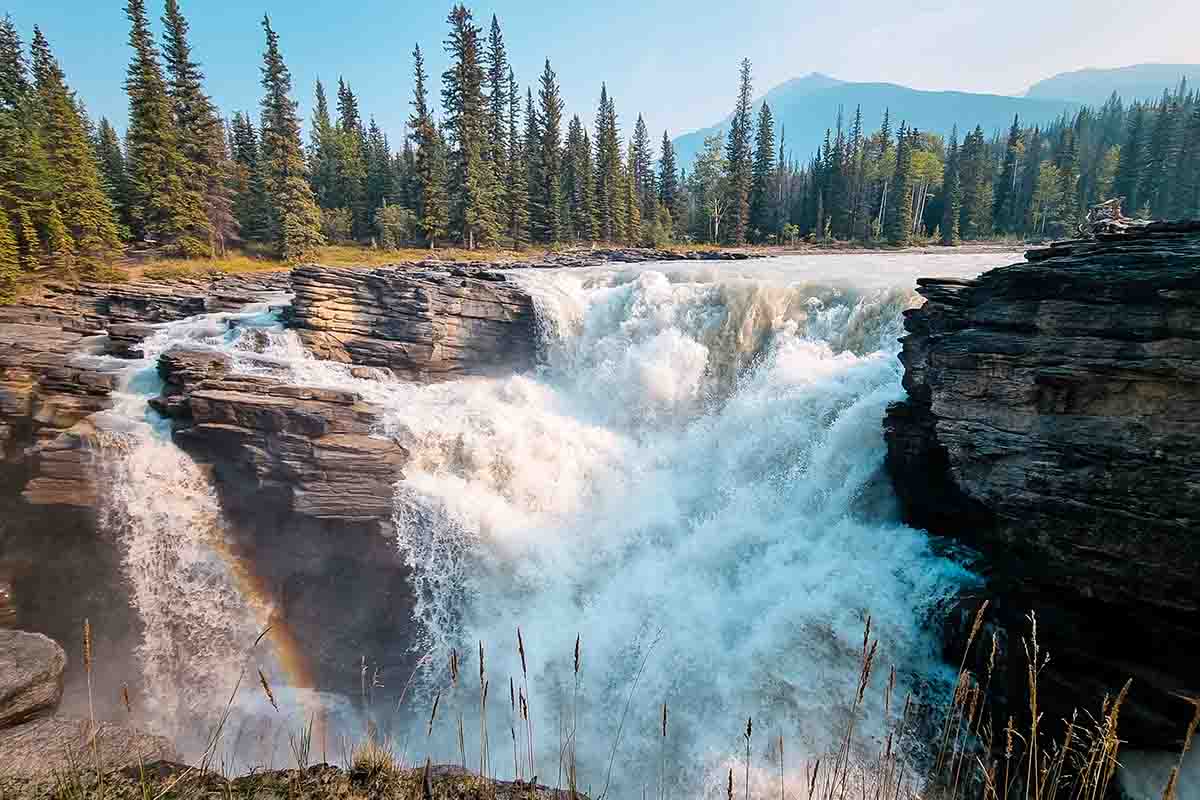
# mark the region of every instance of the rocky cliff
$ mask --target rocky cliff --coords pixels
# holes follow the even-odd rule
[[[340,362],[387,368],[405,379],[422,381],[447,379],[469,375],[500,374],[532,365],[535,353],[534,311],[531,298],[503,273],[454,267],[443,271],[415,271],[405,268],[361,270],[306,266],[292,272],[294,299],[289,324],[296,329],[307,347],[318,357]]]
[[[976,547],[993,596],[996,620],[1016,636],[1029,629],[1022,615],[1035,610],[1043,643],[1052,648],[1048,718],[1068,715],[1073,707],[1097,709],[1104,691],[1117,691],[1128,676],[1134,679],[1130,705],[1122,712],[1122,731],[1138,744],[1167,745],[1182,734],[1192,708],[1175,695],[1200,693],[1194,658],[1200,644],[1200,457],[1200,232],[1200,223],[1157,224],[1130,234],[1066,243],[1029,253],[1028,262],[991,271],[972,281],[927,279],[918,282],[925,305],[906,314],[902,356],[908,400],[890,407],[886,420],[887,462],[908,523]]]

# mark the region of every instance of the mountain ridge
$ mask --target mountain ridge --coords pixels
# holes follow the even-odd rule
[[[1081,104],[1069,100],[1010,96],[947,90],[922,90],[886,82],[848,82],[815,72],[780,83],[754,102],[755,115],[765,100],[771,107],[775,119],[777,139],[781,132],[785,135],[784,149],[791,156],[805,160],[820,147],[826,129],[833,127],[840,109],[846,126],[850,124],[856,108],[862,108],[864,128],[877,131],[885,110],[890,113],[893,129],[903,120],[919,129],[948,134],[954,125],[969,126],[981,125],[987,133],[1007,129],[1016,114],[1027,123],[1043,124],[1075,111]],[[674,138],[678,162],[689,169],[702,148],[704,138],[724,129],[729,120],[728,116],[715,124]]]

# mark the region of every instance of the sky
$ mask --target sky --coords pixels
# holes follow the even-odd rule
[[[739,61],[751,58],[757,95],[786,80],[816,71],[849,81],[885,81],[919,88],[1019,94],[1036,81],[1067,70],[1151,62],[1200,63],[1200,3],[1193,0],[1145,0],[1131,7],[1126,0],[883,1],[741,0],[491,0],[470,5],[485,33],[493,13],[499,18],[518,81],[524,86],[536,82],[548,57],[560,80],[568,115],[579,114],[590,127],[603,80],[614,98],[624,134],[630,135],[638,113],[643,114],[656,141],[666,129],[673,137],[717,122],[730,111],[736,95]],[[451,0],[180,0],[191,27],[192,50],[207,74],[207,89],[223,111],[257,110],[263,33],[259,23],[264,12],[271,16],[305,116],[311,106],[313,83],[318,77],[333,85],[343,75],[358,95],[364,116],[374,116],[398,149],[411,98],[411,50],[420,42],[430,73],[438,77],[447,64],[441,47]],[[94,120],[106,116],[122,131],[127,110],[122,84],[130,54],[122,0],[0,0],[0,13],[9,13],[28,41],[34,23],[40,26]],[[158,31],[162,0],[146,0]]]

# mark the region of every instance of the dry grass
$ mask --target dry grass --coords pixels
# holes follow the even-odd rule
[[[1102,703],[1097,716],[1074,714],[1060,739],[1049,737],[1039,698],[1041,676],[1050,659],[1038,638],[1037,619],[1031,613],[1022,653],[1027,695],[1020,725],[1010,715],[1001,728],[990,707],[989,692],[998,654],[993,632],[982,675],[968,670],[974,648],[982,646],[986,602],[975,614],[949,705],[924,717],[910,695],[899,714],[893,712],[897,679],[894,667],[882,681],[877,680],[878,643],[868,616],[843,732],[836,752],[784,769],[784,736],[771,737],[765,764],[754,764],[752,719],[746,718],[741,745],[745,755],[743,785],[738,787],[733,766],[721,777],[727,800],[773,797],[776,789],[751,782],[751,775],[767,775],[777,768],[779,800],[1103,800],[1113,794],[1120,763],[1119,719],[1131,684]],[[509,689],[515,719],[527,725],[523,738],[513,732],[515,783],[505,784],[490,778],[486,718],[489,683],[480,643],[480,770],[474,774],[455,766],[458,783],[449,795],[444,792],[447,767],[432,768],[429,757],[410,766],[406,753],[398,757],[394,745],[370,722],[359,743],[342,742],[343,769],[310,765],[314,723],[289,738],[295,769],[271,774],[272,786],[287,783],[286,796],[310,796],[302,787],[318,772],[330,796],[323,790],[312,796],[391,798],[475,797],[490,800],[512,790],[522,797],[547,796],[521,780],[535,780],[536,756],[528,703],[528,674],[522,662],[522,685]],[[243,682],[239,677],[199,766],[175,771],[168,781],[143,765],[134,773],[107,773],[84,764],[73,764],[50,783],[0,784],[0,798],[74,800],[148,800],[201,795],[176,791],[176,784],[218,780],[210,765]],[[575,689],[569,724],[559,726],[559,787],[565,774],[567,787],[553,790],[554,798],[578,797],[575,756],[576,708],[580,674],[580,639],[574,651]],[[643,671],[659,640],[657,636],[644,653],[620,718],[598,798],[607,798],[622,732]],[[882,691],[884,737],[880,745],[868,745],[857,732],[869,692]],[[448,685],[436,691],[426,726],[427,739],[432,735],[443,694],[452,699],[460,681],[458,653],[451,653]],[[655,800],[666,800],[671,787],[667,777],[668,708],[664,702],[661,714],[661,757]],[[1200,723],[1200,701],[1191,700],[1196,707],[1178,763],[1160,797],[1175,800],[1178,773]],[[222,775],[220,797],[264,797],[252,777],[231,780]],[[910,753],[929,753],[924,773],[917,772]],[[91,628],[85,625],[85,666],[92,663]],[[460,710],[457,730],[461,761],[467,760]],[[274,707],[276,698],[260,669],[259,684]],[[524,663],[526,642],[519,632],[516,647]],[[937,730],[919,742],[917,730]],[[689,765],[676,765],[675,772],[689,771]],[[267,631],[251,646],[251,656]]]

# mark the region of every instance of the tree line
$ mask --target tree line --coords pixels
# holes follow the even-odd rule
[[[1014,122],[1006,136],[973,128],[961,140],[892,123],[887,112],[876,132],[867,132],[859,109],[847,125],[840,110],[819,151],[803,163],[790,154],[767,104],[754,105],[751,63],[743,60],[734,112],[726,131],[708,138],[690,172],[679,165],[666,131],[657,148],[640,114],[626,141],[614,99],[603,84],[591,127],[577,115],[567,121],[556,74],[549,60],[533,86],[518,85],[496,16],[486,32],[463,4],[452,7],[443,44],[451,64],[434,87],[419,44],[412,52],[414,94],[402,144],[396,150],[343,78],[328,89],[318,80],[305,142],[292,80],[268,17],[263,18],[262,98],[257,115],[241,110],[225,120],[207,93],[178,0],[165,0],[161,44],[151,31],[145,0],[126,0],[131,57],[125,82],[130,117],[123,141],[106,118],[93,125],[38,27],[27,50],[10,18],[0,24],[0,293],[10,292],[21,274],[49,261],[87,274],[135,243],[185,258],[218,256],[233,246],[260,247],[287,261],[307,259],[324,243],[518,248],[576,242],[664,245],[672,242],[767,243],[810,239],[905,243],[1069,234],[1089,204],[1121,195],[1129,212],[1156,217],[1200,216],[1200,98],[1183,83],[1154,102],[1125,104],[1115,95],[1099,109],[1084,108],[1041,129]]]

